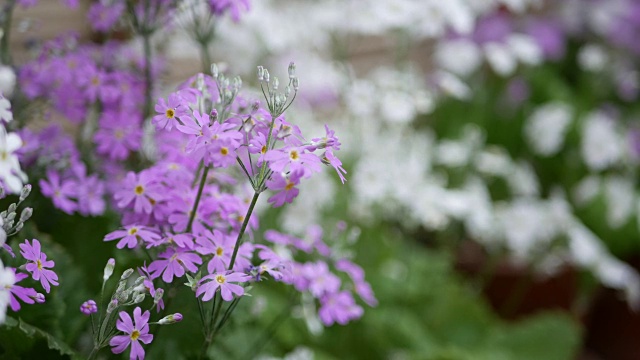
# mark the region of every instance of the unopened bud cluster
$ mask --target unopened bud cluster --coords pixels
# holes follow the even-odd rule
[[[17,233],[24,227],[24,223],[32,217],[33,213],[33,209],[29,207],[23,208],[18,217],[18,208],[22,202],[26,200],[30,193],[32,188],[31,185],[27,184],[22,189],[20,193],[18,202],[10,204],[8,208],[0,213],[0,224],[1,228],[0,233],[0,245],[6,241],[7,236],[15,235]]]
[[[280,82],[277,76],[271,77],[268,69],[262,66],[258,66],[257,73],[257,77],[267,102],[268,107],[272,116],[275,118],[284,113],[294,100],[299,87],[299,81],[297,77],[295,64],[291,62],[288,68],[288,76],[289,80],[287,85],[285,86],[284,91],[280,92]]]

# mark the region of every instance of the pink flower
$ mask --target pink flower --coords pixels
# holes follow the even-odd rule
[[[52,199],[54,206],[59,209],[71,215],[77,208],[77,205],[71,198],[76,196],[76,185],[74,181],[66,180],[68,181],[62,181],[58,173],[50,169],[47,173],[47,180],[41,179],[39,182],[42,194]]]
[[[338,174],[340,179],[343,184],[346,180],[345,176],[343,175],[347,173],[342,166],[342,162],[334,155],[332,150],[330,149],[325,152],[323,158],[322,156],[322,161],[327,164],[328,164],[334,168]]]
[[[16,312],[20,310],[21,306],[17,299],[18,298],[27,304],[34,304],[37,296],[38,295],[35,289],[31,288],[26,288],[15,284],[28,277],[28,275],[21,273],[15,273],[15,269],[11,269],[15,274],[15,283],[12,285],[4,285],[9,290],[10,304],[12,310]]]
[[[230,282],[247,282],[251,277],[243,273],[235,272],[227,274],[221,272],[205,276],[200,280],[199,285],[196,291],[196,295],[197,297],[203,294],[202,301],[208,301],[212,299],[216,291],[220,288],[222,299],[226,301],[230,301],[233,299],[233,295],[240,296],[244,295],[244,288],[241,286]]]
[[[41,252],[41,245],[39,241],[33,238],[32,245],[27,239],[24,243],[19,245],[21,250],[21,255],[26,259],[32,261],[26,264],[26,270],[30,272],[34,280],[39,280],[47,293],[50,292],[51,285],[57,286],[58,275],[53,271],[46,268],[53,268],[55,264],[53,260],[47,260],[47,257],[45,253]]]
[[[320,299],[321,305],[318,314],[323,323],[328,326],[336,322],[341,325],[345,325],[350,321],[361,317],[363,313],[363,309],[355,303],[353,296],[347,291],[342,291],[342,292],[327,294]]]
[[[149,171],[143,171],[138,175],[130,171],[122,183],[122,189],[115,192],[114,197],[117,202],[118,207],[122,208],[126,207],[132,202],[134,202],[134,212],[141,213],[151,214],[153,207],[151,202],[155,203],[162,198],[162,188],[157,182],[157,178]]]
[[[220,272],[225,271],[230,261],[234,246],[233,239],[223,233],[219,230],[214,230],[213,232],[209,231],[205,231],[204,236],[196,239],[196,251],[203,255],[213,255],[207,266],[209,273]]]
[[[162,98],[160,98],[155,106],[155,110],[158,114],[152,118],[152,123],[161,129],[171,130],[175,126],[179,125],[182,118],[188,115],[187,111],[188,107],[182,104],[182,99],[176,94],[170,94],[168,98],[168,103]]]
[[[131,225],[130,226],[126,226],[124,230],[117,230],[110,233],[105,236],[104,241],[110,241],[120,239],[116,246],[119,250],[125,247],[131,248],[135,248],[138,244],[140,240],[152,244],[156,242],[160,239],[159,235],[143,226]]]
[[[317,172],[321,170],[321,160],[314,154],[304,152],[304,148],[291,146],[285,148],[270,150],[265,154],[264,159],[269,162],[270,169],[275,172],[285,172],[288,170],[292,172],[298,170],[303,170],[305,178],[313,172]]]
[[[130,360],[135,360],[137,359],[144,360],[145,352],[140,343],[149,344],[153,339],[153,335],[149,333],[149,328],[148,321],[150,317],[150,312],[146,310],[143,314],[140,307],[136,307],[133,312],[134,318],[133,322],[130,315],[123,311],[119,312],[120,318],[116,323],[116,328],[128,335],[119,335],[115,336],[110,340],[109,344],[113,353],[118,354],[124,352],[127,347],[131,346],[130,356]]]
[[[291,173],[287,176],[280,174],[274,174],[272,178],[266,184],[269,189],[279,192],[268,199],[268,203],[273,203],[273,207],[279,207],[285,203],[291,203],[295,197],[299,194],[299,189],[294,187],[300,183],[300,179],[304,174],[303,170],[298,169],[298,170]]]
[[[96,313],[98,309],[97,310],[97,305],[95,301],[93,300],[87,300],[81,305],[80,310],[83,314],[87,315],[91,315],[92,313]]]
[[[152,278],[158,278],[162,273],[162,280],[167,283],[171,283],[173,281],[173,277],[182,277],[185,273],[185,269],[191,272],[195,272],[199,269],[196,265],[202,264],[201,258],[196,254],[189,252],[171,248],[157,256],[161,259],[152,262],[147,269],[151,274]]]
[[[103,114],[99,122],[99,128],[94,136],[94,140],[97,146],[97,152],[107,156],[112,160],[123,160],[127,158],[132,151],[137,151],[140,147],[142,136],[142,131],[137,114],[129,115],[123,112],[122,114],[109,111]]]

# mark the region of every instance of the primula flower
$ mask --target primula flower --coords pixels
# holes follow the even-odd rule
[[[128,313],[123,311],[119,312],[120,318],[116,323],[116,328],[128,335],[116,335],[110,340],[109,344],[113,353],[118,354],[124,352],[127,347],[131,346],[130,355],[130,359],[133,360],[139,359],[144,360],[145,352],[140,343],[149,344],[153,339],[153,335],[149,333],[149,328],[148,321],[150,317],[150,312],[146,310],[143,314],[140,307],[136,307],[133,313],[134,317],[133,321]]]
[[[304,171],[300,170],[291,172],[288,176],[281,174],[274,174],[272,178],[266,184],[269,190],[280,191],[268,199],[268,203],[273,203],[273,207],[279,207],[285,203],[291,203],[295,197],[299,194],[299,189],[294,186],[299,185],[300,181],[304,174]]]
[[[1,260],[0,261],[0,324],[4,324],[6,317],[6,310],[11,300],[10,288],[14,285],[15,281],[15,274],[12,268],[5,268]]]
[[[26,259],[32,261],[26,264],[26,270],[32,274],[32,278],[37,281],[39,280],[41,284],[48,294],[50,291],[51,285],[58,286],[58,277],[56,273],[48,268],[54,267],[55,263],[51,260],[47,260],[47,257],[45,253],[41,252],[41,244],[37,239],[33,239],[31,244],[28,240],[19,245],[21,250],[21,255]]]
[[[120,239],[116,246],[119,250],[125,247],[131,248],[135,248],[141,240],[148,243],[153,243],[161,238],[159,235],[143,226],[133,225],[129,226],[126,226],[124,230],[117,230],[108,234],[104,237],[104,241],[110,241]]]
[[[317,172],[321,170],[321,160],[314,154],[304,152],[304,148],[292,146],[281,149],[270,150],[265,154],[264,159],[269,162],[270,169],[275,172],[286,172],[288,167],[289,171],[293,172],[297,170],[303,170],[305,178],[306,177],[310,176],[312,172]]]
[[[158,278],[162,273],[162,280],[167,283],[171,283],[173,281],[173,277],[182,277],[185,273],[185,269],[193,273],[199,269],[196,265],[200,265],[202,262],[201,258],[196,254],[180,249],[168,248],[167,250],[159,255],[159,260],[154,261],[149,265],[148,270],[151,274],[151,278]]]
[[[321,138],[313,138],[311,145],[307,147],[308,150],[313,151],[317,149],[324,149],[326,148],[336,150],[340,150],[341,144],[338,139],[335,135],[335,131],[330,129],[326,124],[325,129],[326,133],[325,137]]]
[[[213,255],[207,266],[209,273],[222,272],[226,269],[230,261],[234,246],[233,239],[223,233],[219,230],[214,230],[213,232],[209,231],[204,232],[204,236],[200,237],[196,239],[196,251],[203,255]]]
[[[332,150],[327,150],[324,154],[322,158],[322,161],[327,164],[331,166],[335,169],[338,174],[340,179],[343,184],[346,180],[345,176],[343,175],[347,173],[342,166],[342,162],[334,155]]]
[[[18,299],[22,300],[25,304],[34,304],[35,300],[38,295],[37,291],[32,288],[26,288],[15,284],[19,282],[28,277],[28,275],[23,273],[15,273],[15,269],[10,269],[14,271],[15,279],[15,283],[11,285],[6,285],[5,288],[9,290],[10,298],[10,303],[11,309],[15,312],[20,310],[21,306]]]
[[[19,136],[14,133],[7,133],[3,125],[0,124],[0,178],[12,193],[17,193],[21,190],[23,182],[27,180],[25,174],[21,171],[17,156],[14,153],[22,146],[22,142]]]
[[[107,5],[101,2],[97,2],[92,4],[87,13],[87,16],[91,25],[94,30],[104,32],[109,31],[116,22],[116,21],[120,19],[125,9],[125,5],[124,2],[113,2]]]
[[[321,305],[318,314],[321,320],[326,326],[330,326],[336,322],[341,325],[345,325],[350,321],[361,317],[363,313],[363,309],[355,303],[353,296],[347,291],[343,291],[336,293],[331,293],[324,296],[320,299]]]
[[[5,98],[0,94],[0,121],[9,122],[13,121],[13,114],[11,110],[11,104],[9,100]]]
[[[84,315],[90,315],[97,312],[97,305],[95,301],[93,300],[87,300],[81,305],[80,310]]]
[[[77,208],[77,204],[72,200],[76,195],[77,184],[71,180],[62,180],[57,172],[52,170],[47,170],[47,180],[41,179],[39,182],[42,194],[52,199],[54,206],[68,214],[72,214]]]
[[[144,213],[148,214],[152,212],[152,200],[154,203],[162,198],[162,188],[157,182],[158,179],[149,171],[143,171],[138,175],[130,171],[122,182],[122,188],[114,194],[115,200],[119,202],[116,204],[121,208],[127,207],[132,202],[134,202],[134,211],[137,213]]]
[[[161,129],[171,130],[175,126],[180,124],[180,119],[184,116],[188,116],[187,110],[187,106],[182,105],[182,99],[176,94],[170,94],[167,102],[162,98],[160,98],[155,106],[155,111],[160,113],[152,118],[152,123]]]
[[[251,277],[243,273],[237,272],[233,272],[226,274],[221,272],[205,276],[200,280],[199,285],[196,291],[196,295],[197,297],[203,294],[202,301],[208,301],[212,299],[216,291],[220,288],[222,299],[226,301],[230,301],[233,299],[233,295],[240,296],[244,295],[244,288],[241,286],[230,282],[238,282],[240,283],[248,281]]]
[[[123,160],[127,158],[130,152],[137,151],[140,147],[142,132],[139,122],[139,117],[135,115],[122,114],[111,111],[107,111],[101,117],[99,123],[99,128],[94,136],[94,140],[97,146],[98,153],[106,155],[112,160]]]
[[[209,3],[212,13],[218,16],[222,16],[225,12],[229,12],[231,17],[234,22],[238,22],[240,18],[241,11],[248,11],[250,8],[250,4],[249,0],[209,0]]]
[[[151,297],[155,299],[157,291],[162,289],[156,289],[151,278],[151,276],[148,269],[145,264],[145,266],[139,267],[138,271],[140,275],[145,277],[143,284],[151,296]],[[159,312],[164,309],[164,300],[160,299],[156,304],[156,311]]]
[[[339,290],[341,283],[340,278],[338,277],[330,271],[326,262],[322,261],[319,261],[315,263],[307,263],[304,265],[303,274],[309,281],[309,290],[314,297],[319,298],[323,295],[326,294],[334,293]]]

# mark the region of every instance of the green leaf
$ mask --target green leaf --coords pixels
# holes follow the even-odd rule
[[[15,319],[11,317],[7,317],[5,324],[0,329],[0,347],[4,350],[4,354],[1,354],[3,358],[11,359],[12,358],[27,358],[23,356],[30,353],[37,352],[40,358],[48,358],[56,353],[42,357],[42,351],[38,350],[38,346],[39,342],[44,342],[49,350],[57,350],[58,355],[57,358],[64,358],[79,359],[82,357],[77,354],[66,344],[59,339],[44,331],[23,321],[22,319]]]

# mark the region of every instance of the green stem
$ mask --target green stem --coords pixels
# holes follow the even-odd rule
[[[16,0],[9,0],[5,7],[5,17],[2,28],[2,37],[0,40],[0,63],[11,66],[12,60],[10,53],[10,36],[12,20],[13,10],[15,6]]]
[[[186,229],[186,233],[191,232],[193,223],[196,215],[203,191],[206,181],[210,167],[211,166],[206,166],[202,174],[197,194],[194,205],[191,212],[188,224]]]
[[[235,244],[233,253],[230,262],[228,269],[230,270],[233,269],[239,248],[240,244],[241,246],[242,239],[249,221],[252,214],[260,193],[259,191],[255,191],[254,195],[250,204],[243,222]]]
[[[90,360],[94,359],[97,354],[98,354],[99,350],[99,348],[98,347],[94,347],[89,355],[87,359]]]

